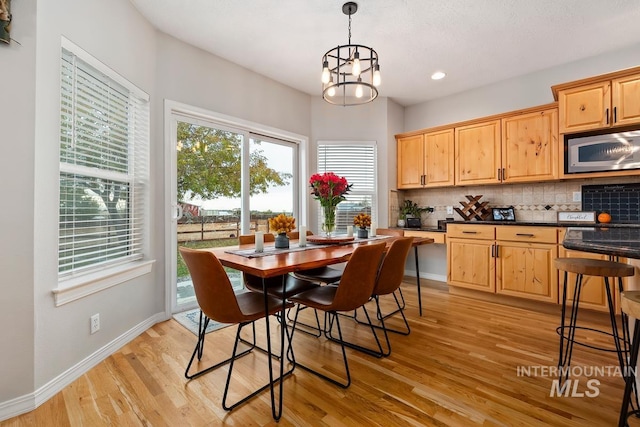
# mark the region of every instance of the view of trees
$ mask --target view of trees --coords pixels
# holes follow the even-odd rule
[[[179,122],[177,132],[178,147],[177,166],[178,171],[177,194],[178,200],[183,200],[199,197],[203,200],[210,200],[222,197],[236,198],[241,195],[241,159],[242,137],[238,134],[208,127]],[[282,173],[268,167],[267,159],[261,150],[254,150],[250,155],[250,191],[251,195],[267,192],[270,187],[274,187],[287,185],[292,177],[290,173]]]

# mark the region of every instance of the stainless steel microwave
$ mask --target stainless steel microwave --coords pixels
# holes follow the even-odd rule
[[[567,138],[566,143],[567,173],[578,173],[604,171],[614,171],[640,168],[640,130],[620,132],[601,135]]]

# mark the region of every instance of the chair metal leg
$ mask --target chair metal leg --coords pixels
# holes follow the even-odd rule
[[[406,330],[401,330],[393,329],[386,327],[386,331],[395,333],[400,334],[405,336],[410,334],[410,327],[407,320],[403,310],[402,305],[395,292],[392,294],[398,308],[394,310],[390,313],[383,315],[379,307],[379,301],[375,301],[378,306],[376,317],[382,324],[382,321],[399,312],[403,319],[405,326]],[[354,318],[358,323],[363,324],[368,324],[367,322],[363,322],[355,316]],[[380,329],[384,328],[380,325],[373,324],[374,328]]]
[[[316,326],[315,326],[298,321],[297,326],[303,326],[309,330],[300,328],[301,332],[317,337],[322,336],[322,331],[318,315],[317,310],[314,309],[314,313],[316,322]],[[294,320],[290,318],[289,314],[292,310],[287,310],[287,321],[292,322]],[[296,311],[308,308],[308,307],[297,305]],[[314,330],[316,332],[310,332]]]
[[[290,360],[298,367],[340,387],[345,389],[350,386],[351,380],[347,357],[341,329],[339,319],[336,312],[325,312],[325,329],[327,328],[326,324],[332,325],[333,321],[335,320],[338,329],[339,339],[338,341],[341,345],[341,347],[346,375],[346,381],[343,383],[339,381],[300,363],[298,360]],[[295,333],[295,327],[299,312],[296,310],[296,316],[294,320],[293,333],[292,331],[291,338]],[[327,322],[327,315],[333,316],[331,320]],[[292,341],[290,346],[293,346]]]
[[[203,352],[206,333],[205,332],[210,319],[205,315],[203,320],[203,315],[201,311],[198,340],[185,371],[185,377],[188,379],[193,379],[218,368],[228,363],[233,362],[234,359],[239,358],[248,354],[255,348],[255,325],[253,325],[253,343],[245,341],[245,343],[249,345],[249,348],[235,355],[235,349],[233,356],[206,368],[203,369],[192,374],[189,374],[190,369],[197,354],[198,360],[201,360]]]
[[[222,405],[223,409],[230,411],[246,402],[268,388],[273,389],[274,381],[281,384],[284,377],[290,374],[292,370],[285,373],[279,378],[274,380],[271,377],[269,382],[251,393],[245,396],[231,405],[227,404],[227,399],[235,360],[238,358],[236,355],[238,344],[240,341],[240,335],[242,328],[249,323],[242,323],[238,325],[233,351],[233,354],[231,358],[224,391],[223,396]],[[250,322],[255,327],[255,322]],[[270,337],[266,339],[270,342]],[[271,358],[269,358],[270,364],[271,366]],[[266,318],[267,324],[268,322],[268,318]]]
[[[621,408],[619,418],[618,426],[623,427],[628,426],[627,420],[629,416],[634,415],[637,417],[640,415],[640,411],[636,410],[628,411],[631,400],[631,395],[636,385],[636,376],[637,360],[639,352],[640,342],[640,320],[636,318],[634,325],[634,330],[633,339],[631,345],[630,357],[627,369],[622,371],[625,378],[625,386]]]
[[[570,316],[569,326],[565,326],[565,321],[567,293],[567,282],[568,274],[565,270],[565,279],[563,287],[563,299],[561,319],[561,325],[557,330],[560,335],[560,343],[558,367],[559,369],[559,378],[562,382],[564,388],[564,381],[568,379],[569,375],[572,352],[575,339],[575,334],[577,322],[577,318],[583,275],[577,273]],[[565,340],[567,341],[566,348],[562,348]],[[569,329],[566,337],[565,335],[565,329]]]
[[[331,341],[341,343],[345,346],[379,358],[388,355],[390,352],[390,345],[386,330],[383,328],[388,350],[389,351],[384,350],[365,306],[361,306],[364,312],[367,320],[367,322],[358,322],[369,326],[375,340],[378,349],[373,349],[341,339],[334,338],[331,332],[333,329],[333,321],[330,322],[329,327],[325,331],[325,337]],[[379,314],[379,305],[376,312]],[[376,304],[378,302],[376,296]],[[336,313],[337,318],[338,313]]]

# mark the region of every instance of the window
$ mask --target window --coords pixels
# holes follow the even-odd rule
[[[147,193],[149,129],[149,99],[147,95],[107,67],[68,41],[63,39],[61,70],[61,103],[59,199],[59,236],[58,269],[60,278],[65,279],[81,274],[101,271],[109,267],[142,259],[145,197]]]
[[[376,223],[377,211],[377,203],[376,146],[374,142],[318,142],[318,173],[333,172],[338,175],[346,177],[349,184],[354,184],[351,190],[346,196],[346,200],[338,204],[336,211],[336,232],[346,232],[346,227],[353,224],[353,217],[360,213],[366,213],[372,215],[372,222]],[[319,218],[319,230],[323,218]]]

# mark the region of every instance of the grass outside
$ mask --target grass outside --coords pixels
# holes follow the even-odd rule
[[[195,249],[207,248],[216,247],[233,246],[238,244],[237,238],[230,238],[228,239],[220,239],[203,241],[199,241],[181,242],[178,246],[182,246]],[[189,276],[189,271],[180,254],[177,248],[177,277],[180,278]]]

